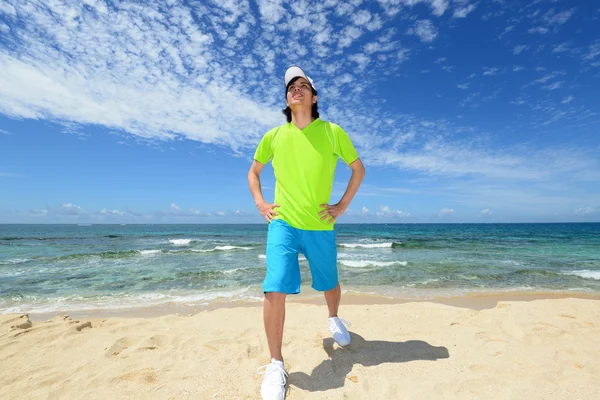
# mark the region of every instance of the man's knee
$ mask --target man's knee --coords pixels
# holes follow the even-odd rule
[[[265,292],[264,295],[266,300],[271,303],[280,303],[285,301],[286,297],[286,293],[278,292]]]

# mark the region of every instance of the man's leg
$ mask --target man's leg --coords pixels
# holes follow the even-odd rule
[[[265,294],[263,313],[264,325],[270,353],[272,359],[283,361],[282,350],[283,331],[285,318],[285,306],[286,294],[277,292],[269,292]]]
[[[341,298],[341,291],[339,282],[335,288],[324,292],[324,296],[328,307],[329,313],[329,318],[338,316],[338,311]]]

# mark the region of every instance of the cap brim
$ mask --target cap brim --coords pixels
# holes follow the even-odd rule
[[[286,89],[289,84],[290,81],[297,77],[302,77],[309,81],[312,87],[316,90],[314,86],[314,84],[311,78],[306,75],[304,71],[300,68],[296,66],[292,66],[287,69],[284,76],[284,82]]]

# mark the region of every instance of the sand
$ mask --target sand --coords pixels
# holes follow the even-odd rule
[[[475,309],[430,302],[404,302],[397,304],[359,304],[343,306],[340,315],[351,322],[352,345],[342,349],[332,342],[326,327],[326,306],[288,302],[283,350],[289,375],[288,399],[600,399],[600,300],[569,298],[527,301],[500,301],[493,308]],[[0,399],[261,399],[258,391],[262,377],[255,370],[268,362],[267,346],[262,327],[262,310],[260,306],[217,308],[188,315],[171,315],[143,318],[77,318],[58,316],[42,321],[32,320],[26,315],[0,315]]]

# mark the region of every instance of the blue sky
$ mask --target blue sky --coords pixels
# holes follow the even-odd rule
[[[350,134],[368,171],[362,187],[340,222],[503,222],[600,221],[600,3],[596,1],[423,0],[333,1],[228,0],[208,1],[46,1],[4,0],[0,2],[0,223],[199,223],[262,222],[247,188],[246,174],[256,145],[266,131],[285,122],[280,110],[284,105],[283,73],[288,65],[299,64],[315,80],[322,118],[338,123]],[[339,163],[331,203],[340,199],[350,175],[350,169]],[[263,191],[268,201],[273,198],[274,178],[270,166],[263,171]]]

